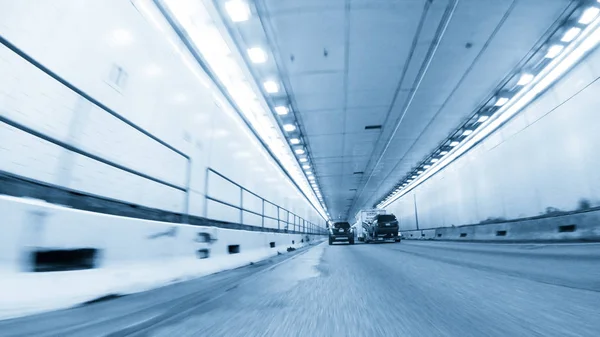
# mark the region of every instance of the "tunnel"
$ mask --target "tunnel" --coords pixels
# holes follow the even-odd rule
[[[0,0],[0,336],[279,336],[423,336],[427,337],[600,336],[600,48],[600,0]]]

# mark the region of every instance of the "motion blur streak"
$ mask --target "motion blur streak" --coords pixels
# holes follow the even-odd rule
[[[459,337],[600,336],[600,113],[600,0],[52,0],[0,0],[0,337],[249,336],[298,337],[390,336]]]
[[[600,244],[544,245],[507,245],[411,242],[399,244],[317,246],[277,265],[276,260],[151,292],[95,304],[80,308],[1,323],[0,330],[7,336],[51,336],[54,328],[61,336],[92,336],[108,334],[115,336],[409,336],[595,336],[599,330],[600,274]],[[69,328],[77,327],[84,322],[91,326],[69,332]],[[151,324],[144,324],[154,317],[162,317]]]

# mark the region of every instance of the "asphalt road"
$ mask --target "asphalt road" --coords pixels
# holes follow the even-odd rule
[[[477,336],[600,336],[600,244],[545,245],[501,245],[431,242],[403,242],[386,244],[328,245],[324,244],[287,256],[281,256],[259,264],[148,292],[33,317],[0,322],[0,336],[310,336]]]

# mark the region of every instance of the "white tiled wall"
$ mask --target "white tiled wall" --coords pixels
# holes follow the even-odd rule
[[[413,198],[416,193],[419,227],[424,228],[478,223],[489,218],[515,219],[543,214],[550,207],[565,211],[578,210],[580,199],[588,200],[592,206],[600,206],[600,157],[597,152],[600,142],[600,116],[599,112],[600,103],[600,50],[596,50],[549,90],[508,123],[469,152],[425,182],[389,206],[388,210],[399,215],[404,229],[415,229],[415,219]]]
[[[228,207],[205,201],[204,194],[239,205],[239,190],[228,183],[211,179],[206,189],[207,170],[208,166],[264,198],[310,221],[323,225],[323,221],[295,187],[271,159],[236,114],[215,104],[213,89],[208,89],[194,76],[162,32],[150,22],[128,1],[117,0],[87,1],[56,0],[50,1],[25,0],[19,1],[0,0],[0,35],[65,80],[136,125],[190,157],[189,196],[184,192],[120,170],[74,153],[3,124],[0,128],[0,170],[90,193],[166,210],[184,212],[189,197],[189,212],[196,215],[231,221],[239,220],[239,212]],[[188,160],[65,87],[4,46],[0,46],[0,115],[110,161],[183,188],[188,188]],[[127,78],[119,88],[110,78],[116,67],[122,68]],[[261,209],[261,202],[245,196],[244,206],[256,211]],[[245,216],[253,225],[258,221],[253,216]],[[276,210],[266,208],[266,212],[276,217]],[[276,221],[268,221],[264,224],[277,227]]]

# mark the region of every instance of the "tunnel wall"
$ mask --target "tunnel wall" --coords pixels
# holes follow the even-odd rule
[[[600,87],[600,50],[595,50],[552,87],[511,120],[451,164],[388,206],[387,210],[399,215],[402,231],[441,228],[437,231],[427,231],[427,237],[447,231],[454,234],[448,227],[469,226],[492,223],[502,223],[511,228],[522,231],[522,226],[535,226],[541,221],[529,221],[533,218],[542,217],[553,223],[552,232],[557,232],[557,224],[568,214],[577,213],[578,222],[587,217],[596,218],[596,212],[585,212],[600,207],[600,158],[597,154],[600,134],[597,130],[599,125]],[[529,239],[536,239],[536,231],[527,231]],[[491,227],[485,224],[481,231]],[[509,235],[500,239],[511,239]]]
[[[116,296],[134,293],[246,265],[311,244],[323,241],[319,235],[270,233],[177,224],[122,217],[71,209],[39,201],[5,196],[0,196],[0,225],[3,229],[0,243],[0,319],[20,316],[69,307],[108,296]]]
[[[236,113],[220,99],[219,91],[182,46],[172,46],[159,27],[145,17],[128,1],[111,0],[76,4],[67,0],[41,2],[25,0],[5,2],[0,5],[0,36],[31,58],[30,60],[4,45],[0,45],[0,140],[0,172],[56,187],[135,205],[232,222],[275,228],[279,221],[268,218],[262,222],[262,198],[268,200],[263,213],[273,218],[324,225],[324,221],[272,159]],[[240,206],[250,211],[243,214],[233,206]],[[57,76],[50,76],[44,68]]]

